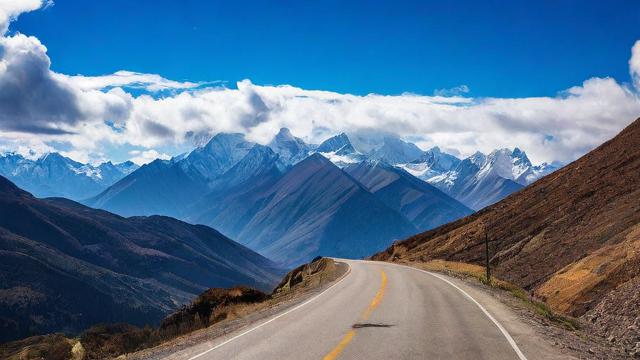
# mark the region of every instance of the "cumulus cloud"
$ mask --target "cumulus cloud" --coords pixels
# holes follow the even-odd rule
[[[148,150],[143,150],[145,151],[137,150],[133,150],[128,153],[132,156],[130,160],[139,165],[146,164],[157,159],[168,160],[172,157],[167,154],[161,153],[153,149]]]
[[[37,38],[20,34],[12,36],[0,38],[0,110],[0,129],[30,132],[41,134],[69,134],[74,132],[76,127],[81,123],[109,117],[124,117],[128,112],[127,97],[116,91],[105,92],[97,90],[83,91],[77,87],[65,77],[50,71],[50,60],[46,53],[46,49]]]
[[[48,149],[64,142],[66,152],[74,157],[91,159],[103,157],[106,148],[143,149],[128,155],[139,163],[146,163],[155,157],[166,158],[170,155],[155,149],[178,149],[201,144],[217,132],[244,132],[250,140],[266,144],[283,127],[288,127],[295,135],[315,144],[338,132],[346,132],[356,138],[375,138],[377,134],[391,133],[412,141],[425,148],[437,145],[455,154],[469,155],[478,150],[488,152],[499,147],[519,147],[524,149],[534,161],[571,161],[611,137],[640,115],[640,41],[634,45],[629,66],[635,89],[610,78],[593,78],[550,97],[510,98],[476,98],[468,96],[469,88],[464,85],[434,92],[433,96],[413,94],[361,96],[287,86],[259,86],[246,79],[238,82],[235,88],[169,80],[159,75],[122,71],[102,76],[65,75],[53,72],[46,48],[37,38],[19,34],[0,37],[0,144],[28,144],[35,149]],[[23,6],[8,7],[0,0],[0,8],[6,19],[14,18],[22,11],[32,10],[40,1]],[[145,89],[147,93],[132,95],[130,88]],[[148,93],[163,92],[161,97]]]

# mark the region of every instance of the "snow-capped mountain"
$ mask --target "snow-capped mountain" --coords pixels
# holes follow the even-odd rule
[[[455,168],[461,161],[461,160],[454,156],[441,151],[439,147],[434,147],[429,150],[425,151],[419,158],[409,163],[403,164],[398,164],[398,167],[400,167],[412,175],[423,180],[427,180],[451,170]]]
[[[326,140],[317,147],[316,151],[332,162],[340,168],[363,161],[366,156],[355,150],[348,137],[345,133],[341,133]]]
[[[199,177],[208,180],[212,180],[221,175],[233,166],[244,157],[255,144],[255,143],[245,140],[244,134],[236,133],[219,133],[212,138],[204,147],[197,148],[183,158],[178,158],[172,162],[180,164],[181,168],[188,174],[192,175],[195,179]]]
[[[7,153],[0,156],[0,174],[6,177],[21,187],[39,197],[64,197],[77,200],[84,199],[101,191],[137,169],[137,165],[129,161],[123,163],[115,164],[108,162],[96,166],[80,163],[56,153],[48,153],[35,160],[28,159],[16,153]]]
[[[336,135],[328,139],[323,142],[317,147],[316,151],[322,153],[330,153],[332,152],[341,155],[347,155],[352,154],[356,152],[348,137],[345,133],[341,133],[338,135]]]
[[[488,156],[478,152],[460,162],[456,167],[438,174],[434,171],[432,177],[420,177],[473,209],[477,210],[494,203],[558,168],[545,163],[537,166],[533,166],[525,152],[517,148],[513,150],[505,149],[494,150]]]
[[[303,140],[297,137],[293,136],[288,128],[281,128],[277,135],[274,138],[268,145],[275,153],[279,154],[282,161],[288,165],[293,165],[304,159],[310,154],[312,147],[304,142]]]
[[[402,164],[412,162],[418,159],[423,155],[424,151],[419,148],[414,144],[409,142],[404,141],[394,136],[386,135],[388,136],[384,136],[382,146],[376,148],[368,154],[368,158],[376,160],[382,160],[390,164]]]
[[[252,181],[257,182],[272,175],[278,175],[285,172],[287,167],[280,158],[270,147],[258,144],[255,144],[246,155],[230,169],[211,183],[211,187],[217,192],[226,190]],[[253,187],[254,184],[248,185]]]
[[[177,217],[183,217],[183,211],[202,196],[208,193],[217,179],[232,168],[245,157],[256,144],[245,140],[244,135],[235,133],[218,133],[205,146],[194,149],[191,153],[179,155],[170,160],[156,160],[133,172],[94,197],[84,202],[88,205],[100,208],[126,216],[159,214]]]

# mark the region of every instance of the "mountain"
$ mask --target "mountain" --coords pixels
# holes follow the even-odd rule
[[[425,151],[419,158],[409,163],[397,165],[412,175],[426,181],[436,176],[441,175],[456,168],[460,164],[461,160],[454,156],[441,151],[439,147],[433,147],[432,149]]]
[[[124,163],[116,164],[109,162],[95,166],[80,163],[56,153],[49,153],[35,160],[27,159],[18,154],[12,153],[0,155],[0,175],[4,176],[39,197],[45,197],[56,196],[79,200],[96,194],[105,189],[139,167],[130,161]]]
[[[192,201],[208,191],[208,181],[200,176],[198,172],[187,172],[180,162],[176,162],[158,159],[143,166],[108,188],[98,195],[82,202],[86,205],[116,213],[123,216],[146,215],[164,215],[176,217],[181,217],[185,209]]]
[[[525,152],[516,147],[514,150],[506,149],[495,150],[488,155],[477,152],[468,158],[461,160],[452,155],[442,152],[437,146],[423,153],[419,158],[410,162],[393,164],[411,174],[437,187],[447,194],[473,209],[478,210],[494,203],[560,168],[559,164],[547,164],[533,165],[527,156]]]
[[[281,128],[279,132],[269,144],[268,146],[273,149],[275,153],[279,154],[283,162],[289,165],[293,165],[306,158],[312,149],[303,140],[292,135],[289,129],[285,128]]]
[[[396,137],[388,135],[389,136],[384,136],[382,146],[373,150],[368,156],[371,160],[381,160],[391,164],[399,164],[411,162],[421,157],[424,152],[413,143],[406,142]]]
[[[637,343],[640,283],[640,118],[614,138],[577,160],[499,202],[471,216],[418,235],[396,244],[374,258],[381,259],[431,259],[436,258],[480,264],[484,263],[484,233],[487,232],[490,240],[491,265],[496,276],[519,285],[545,301],[555,310],[587,320],[608,337],[616,338],[616,344],[626,344],[632,347]]]
[[[366,157],[355,150],[348,137],[345,133],[341,133],[326,140],[319,145],[315,151],[319,153],[331,161],[337,166],[342,168],[349,165],[363,161]]]
[[[85,201],[86,205],[107,210],[124,216],[160,214],[181,218],[186,208],[210,191],[216,180],[248,154],[255,144],[245,140],[243,134],[236,134],[218,133],[205,146],[197,148],[187,155],[182,155],[169,161],[158,159],[133,172],[94,197]]]
[[[297,164],[282,176],[274,176],[261,185],[249,190],[243,189],[236,193],[226,193],[208,202],[213,205],[199,220],[219,228],[222,232],[275,261],[286,266],[299,265],[319,255],[358,258],[389,245],[393,240],[415,232],[416,228],[404,217],[384,204],[350,176],[319,154],[313,154]],[[375,223],[371,224],[370,219],[376,219]]]
[[[388,206],[405,216],[420,231],[424,231],[463,217],[473,213],[470,209],[431,185],[414,177],[405,171],[379,161],[366,161],[361,163],[348,166],[344,170]]]
[[[500,200],[512,193],[521,189],[523,186],[510,179],[505,178],[500,176],[501,172],[494,168],[494,161],[489,157],[477,151],[475,154],[461,161],[454,169],[432,177],[427,180],[428,182],[472,209],[479,210]]]
[[[212,183],[213,192],[216,193],[223,191],[227,191],[241,185],[256,186],[265,179],[282,174],[287,168],[279,156],[269,147],[263,145],[256,144],[251,149],[243,158],[230,169]]]
[[[271,261],[232,241],[213,229],[200,225],[191,225],[171,218],[158,216],[124,218],[104,211],[91,209],[70,200],[58,198],[38,199],[17,187],[4,177],[0,177],[0,276],[3,285],[0,294],[0,341],[9,340],[47,332],[61,331],[76,332],[98,322],[117,322],[124,321],[141,325],[158,321],[164,316],[209,287],[227,287],[242,284],[268,290],[277,283],[281,272]]]
[[[339,155],[348,155],[352,154],[356,152],[348,137],[345,133],[341,133],[328,139],[323,142],[317,147],[316,151],[322,153],[335,153]]]
[[[479,210],[498,201],[530,184],[540,178],[558,169],[558,167],[545,163],[534,167],[525,153],[516,147],[514,150],[504,149],[495,150],[488,155],[477,152],[468,158],[463,160],[453,169],[431,177],[425,180],[450,195],[472,209]]]
[[[176,159],[180,166],[191,178],[196,179],[201,178],[205,181],[213,179],[221,175],[243,158],[256,143],[246,141],[243,134],[235,133],[219,133],[212,138],[204,147],[197,148],[182,159]]]

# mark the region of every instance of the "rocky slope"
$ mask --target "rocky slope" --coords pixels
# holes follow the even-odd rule
[[[496,275],[531,291],[558,311],[591,320],[604,334],[615,334],[613,339],[631,349],[640,339],[638,316],[640,306],[637,296],[640,277],[640,119],[635,121],[614,138],[574,162],[501,201],[473,215],[398,243],[373,258],[383,260],[426,260],[436,258],[481,264],[484,260],[484,237],[487,233],[490,241],[491,264]]]

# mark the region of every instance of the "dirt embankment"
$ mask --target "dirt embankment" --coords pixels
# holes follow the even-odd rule
[[[313,262],[300,266],[287,274],[270,295],[249,287],[236,287],[228,289],[213,288],[204,292],[191,302],[165,318],[158,327],[149,327],[141,328],[127,324],[102,324],[94,326],[73,339],[60,334],[55,334],[33,337],[0,345],[0,359],[28,360],[32,359],[59,360],[71,359],[75,360],[108,359],[122,356],[133,359],[144,358],[149,354],[161,352],[207,338],[213,338],[241,327],[273,313],[282,307],[295,303],[339,278],[346,272],[347,267],[328,258],[317,258]]]
[[[485,236],[489,239],[490,262],[496,276],[521,287],[546,303],[555,311],[591,322],[600,336],[625,349],[629,354],[640,353],[640,299],[636,296],[640,282],[640,118],[611,140],[572,163],[499,202],[470,216],[396,243],[385,251],[373,256],[374,260],[412,262],[426,262],[435,259],[483,265],[485,260]]]

